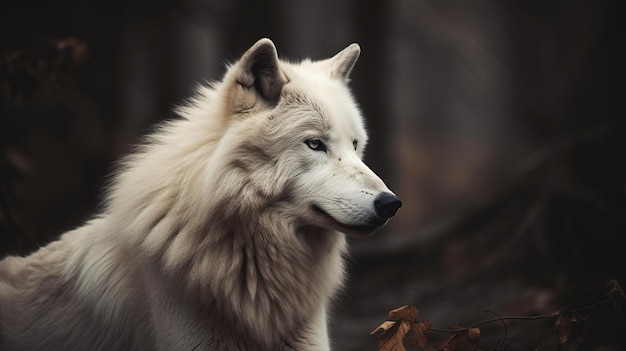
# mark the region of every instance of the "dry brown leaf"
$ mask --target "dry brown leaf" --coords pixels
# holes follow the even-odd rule
[[[372,335],[382,331],[386,331],[393,327],[393,325],[397,322],[395,321],[385,321],[372,331],[371,330],[370,335]]]
[[[409,345],[414,346],[418,348],[423,349],[428,345],[427,333],[430,328],[432,324],[432,321],[428,320],[427,321],[414,323],[411,324],[411,332],[409,335]]]
[[[405,305],[395,309],[391,310],[388,314],[388,319],[400,319],[404,318],[412,322],[417,322],[417,316],[419,312],[417,308],[412,306]]]
[[[623,297],[625,297],[624,293],[619,283],[616,279],[611,279],[606,283],[609,288],[608,296],[612,296],[616,294],[616,293],[622,296]]]
[[[559,311],[558,316],[555,321],[553,325],[556,331],[557,337],[560,345],[566,345],[569,341],[572,330],[571,325],[572,317],[568,310],[564,307]]]
[[[607,292],[607,296],[613,299],[614,303],[614,307],[621,312],[626,304],[626,296],[619,283],[616,279],[611,279],[606,283],[608,287],[609,291]]]
[[[379,345],[379,351],[406,351],[403,342],[405,336],[410,329],[410,325],[409,321],[402,319],[396,323],[388,330],[385,333],[381,338]]]
[[[480,329],[478,328],[470,328],[468,331],[468,336],[471,340],[476,341],[478,341],[480,337],[481,333]]]
[[[480,335],[480,328],[469,328],[469,329],[459,332],[455,341],[455,351],[474,351],[478,350],[478,343]]]

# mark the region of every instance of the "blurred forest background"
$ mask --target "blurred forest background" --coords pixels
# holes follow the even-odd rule
[[[229,1],[225,0],[133,1],[26,0],[6,2],[0,9],[1,42],[0,61],[0,255],[25,254],[81,223],[96,212],[103,193],[102,186],[115,164],[154,124],[171,117],[173,107],[191,94],[197,84],[222,78],[225,62],[232,62],[260,37],[271,37],[283,59],[328,58],[354,41],[361,45],[362,55],[353,72],[351,84],[365,115],[371,137],[365,160],[403,200],[404,206],[388,226],[367,240],[351,241],[348,288],[335,304],[331,333],[336,350],[377,350],[378,336],[367,336],[393,308],[408,304],[419,308],[421,317],[444,329],[454,322],[473,323],[495,317],[484,309],[503,316],[545,314],[570,303],[580,306],[603,299],[602,293],[588,287],[601,287],[612,277],[626,282],[623,237],[626,232],[626,146],[623,78],[624,18],[617,1],[412,1],[408,0],[340,1]],[[482,338],[485,349],[532,349],[551,331],[547,321],[511,321],[484,329]],[[580,349],[624,350],[624,313],[601,306],[580,323],[587,336]]]

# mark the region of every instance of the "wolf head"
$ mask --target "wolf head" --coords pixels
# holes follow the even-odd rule
[[[224,93],[222,111],[225,128],[224,135],[217,146],[211,168],[226,171],[218,177],[224,181],[219,188],[224,192],[222,198],[242,204],[236,216],[240,217],[242,207],[248,212],[259,213],[251,207],[276,210],[297,226],[309,226],[331,229],[355,236],[363,236],[371,233],[393,216],[402,204],[377,175],[365,165],[362,159],[367,140],[367,136],[362,116],[348,87],[349,75],[360,54],[359,44],[352,44],[329,59],[318,61],[306,60],[296,63],[279,60],[275,46],[269,39],[261,39],[245,52],[241,59],[230,67],[223,80],[221,89]],[[228,209],[234,206],[223,203]]]

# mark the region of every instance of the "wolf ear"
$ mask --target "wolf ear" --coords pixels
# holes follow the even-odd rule
[[[273,42],[269,39],[265,38],[259,40],[250,48],[245,52],[237,64],[237,70],[235,75],[236,85],[235,90],[231,96],[231,100],[232,106],[235,111],[241,111],[248,110],[257,106],[256,102],[260,100],[272,106],[276,105],[280,98],[282,88],[288,81],[284,74],[280,71],[277,52]]]
[[[361,50],[359,44],[353,43],[338,53],[330,59],[331,71],[331,77],[342,80],[347,81],[352,70],[355,64],[359,57]]]

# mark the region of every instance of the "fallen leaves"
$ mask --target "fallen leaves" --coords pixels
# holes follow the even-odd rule
[[[623,311],[626,300],[626,296],[617,280],[611,280],[606,283],[606,296],[603,300],[581,308],[575,309],[565,306],[551,313],[536,316],[522,317],[499,317],[478,323],[473,326],[468,326],[461,323],[455,323],[448,329],[434,329],[430,320],[422,321],[418,320],[419,311],[416,307],[405,305],[394,309],[388,312],[387,319],[369,333],[372,335],[382,333],[378,346],[378,351],[406,351],[406,347],[416,348],[423,351],[476,351],[482,349],[479,344],[481,333],[481,329],[477,327],[496,322],[502,323],[507,320],[525,320],[529,321],[542,319],[551,321],[553,338],[563,348],[572,343],[573,338],[577,337],[578,341],[583,340],[586,334],[576,329],[576,325],[580,323],[580,319],[585,317],[581,313],[599,306],[612,303],[614,310]],[[436,343],[429,337],[429,333],[434,331],[441,333],[449,333],[447,339]]]

